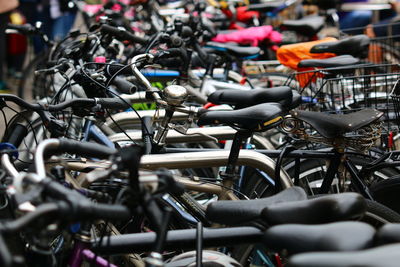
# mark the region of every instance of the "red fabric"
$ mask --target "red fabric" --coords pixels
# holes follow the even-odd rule
[[[12,55],[16,55],[26,53],[27,49],[27,37],[21,34],[13,33],[7,35],[7,52]],[[25,18],[22,14],[17,11],[14,12],[10,14],[10,23],[17,24],[21,24],[19,25],[26,23],[26,19]]]

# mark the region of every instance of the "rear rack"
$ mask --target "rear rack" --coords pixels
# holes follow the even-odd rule
[[[361,64],[356,66],[320,69],[294,73],[284,84],[292,86],[294,85],[301,95],[303,102],[299,109],[312,111],[342,114],[357,111],[366,108],[374,108],[384,113],[382,118],[383,124],[382,134],[385,138],[399,132],[400,118],[400,90],[398,95],[394,95],[392,91],[396,83],[400,89],[400,84],[396,82],[400,79],[400,65],[396,64]],[[393,142],[383,139],[384,144],[390,144]],[[399,100],[395,103],[394,99]]]

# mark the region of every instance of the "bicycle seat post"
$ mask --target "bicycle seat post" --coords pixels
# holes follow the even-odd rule
[[[253,134],[251,131],[245,130],[239,130],[235,135],[233,141],[228,160],[227,166],[225,171],[220,173],[221,178],[225,181],[226,180],[230,181],[231,182],[236,179],[238,178],[238,176],[236,172],[236,165],[238,158],[240,150],[245,141]]]

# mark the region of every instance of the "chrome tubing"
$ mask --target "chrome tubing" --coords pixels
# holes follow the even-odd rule
[[[175,130],[169,130],[168,135],[167,133],[166,143],[175,143],[196,142],[200,142],[213,141],[214,138],[221,140],[232,139],[236,131],[229,127],[222,126],[222,127],[189,128],[186,134],[182,134]],[[118,133],[107,137],[113,142],[129,141],[128,137],[123,133]],[[132,140],[137,141],[142,141],[142,131],[130,131],[126,133]]]
[[[112,119],[108,118],[106,121],[106,123],[110,128],[114,129],[118,129],[118,128],[113,121],[114,120],[118,125],[122,126],[126,125],[131,126],[136,124],[139,125],[141,124],[140,118],[138,116],[135,111],[130,111],[128,112],[123,112],[112,115]],[[163,119],[165,115],[165,111],[164,109],[160,109],[156,115],[157,110],[149,110],[137,111],[141,118],[142,117],[148,116],[153,117],[155,122],[161,122]],[[186,121],[189,115],[182,112],[174,112],[173,116],[172,121]]]
[[[141,160],[141,168],[151,170],[155,170],[163,167],[172,169],[201,168],[225,166],[227,163],[230,150],[224,150],[218,151],[212,150],[214,151],[182,153],[172,153],[152,155],[144,155]],[[276,163],[270,158],[260,153],[250,150],[241,150],[239,154],[237,165],[241,165],[248,166],[259,169],[272,178],[275,178],[275,169]],[[68,162],[67,165],[69,170],[80,171],[87,169],[88,167],[99,168],[107,168],[110,164],[106,162]],[[293,186],[293,183],[290,177],[285,170],[281,170],[281,183],[284,188],[288,188]]]
[[[194,128],[190,128],[185,135],[180,133],[175,130],[169,130],[165,142],[168,144],[176,143],[180,143],[203,142],[214,141],[214,139],[223,140],[232,140],[234,136],[237,131],[227,126],[215,126],[217,127]],[[129,131],[125,133],[118,133],[108,136],[109,140],[113,142],[135,141],[139,142],[142,141],[142,131]],[[255,134],[253,137],[254,143],[258,145],[258,148],[268,149],[271,150],[276,148],[272,145],[269,141],[263,137]],[[126,136],[128,134],[129,138]]]
[[[19,172],[16,169],[11,161],[10,156],[10,155],[6,153],[1,156],[1,163],[2,167],[6,170],[7,174],[15,178],[19,176]]]
[[[227,164],[230,151],[228,150],[223,150],[219,151],[196,152],[184,153],[176,153],[152,155],[144,155],[141,160],[141,166],[142,168],[154,170],[163,167],[171,169],[196,168],[213,167],[225,166]],[[275,177],[275,169],[276,163],[270,158],[260,153],[250,150],[241,150],[238,158],[237,165],[249,166],[260,170],[264,172],[269,176],[273,178]],[[285,170],[281,169],[281,183],[283,188],[288,188],[293,186],[293,183],[290,177]]]
[[[130,62],[132,70],[135,76],[146,88],[146,89],[151,91],[152,89],[151,83],[145,77],[140,71],[136,65],[136,63],[137,63],[143,60],[150,62],[154,59],[154,56],[150,54],[141,54],[132,58],[131,62]]]
[[[44,157],[44,153],[50,148],[56,148],[60,145],[60,141],[57,139],[47,139],[42,142],[38,145],[34,156],[35,160],[35,165],[36,171],[40,179],[45,179],[46,177],[46,171]]]

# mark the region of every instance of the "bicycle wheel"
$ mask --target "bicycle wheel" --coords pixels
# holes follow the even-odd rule
[[[39,54],[24,68],[23,72],[23,76],[18,85],[18,89],[17,93],[20,98],[28,100],[37,100],[49,96],[47,90],[46,91],[47,85],[47,75],[42,74],[36,75],[35,71],[39,69],[45,69],[48,61],[48,51],[44,51]]]
[[[322,159],[303,159],[300,163],[299,182],[299,186],[303,187],[309,195],[315,195],[319,193],[319,189],[326,174],[327,168],[327,162]],[[396,168],[385,168],[378,171],[374,172],[372,177],[368,180],[364,181],[368,184],[371,185],[379,181],[385,180],[396,175],[399,175],[400,173]],[[367,156],[358,155],[354,154],[349,156],[349,158],[356,167],[360,169],[364,166],[372,161],[374,159]],[[288,161],[284,167],[290,176],[294,178],[295,172],[295,165],[293,161]],[[335,178],[331,187],[330,193],[340,193],[339,182],[337,178]],[[349,182],[346,182],[348,187],[350,186]]]
[[[371,186],[370,189],[371,193],[376,201],[390,208],[394,211],[398,213],[400,213],[400,201],[398,195],[399,197],[400,187],[400,177],[392,177],[394,178],[387,179],[379,182]]]
[[[373,201],[366,199],[367,206],[367,210],[365,215],[362,220],[363,221],[377,228],[378,228],[384,224],[389,223],[399,223],[400,221],[400,214],[385,206],[375,201]]]

